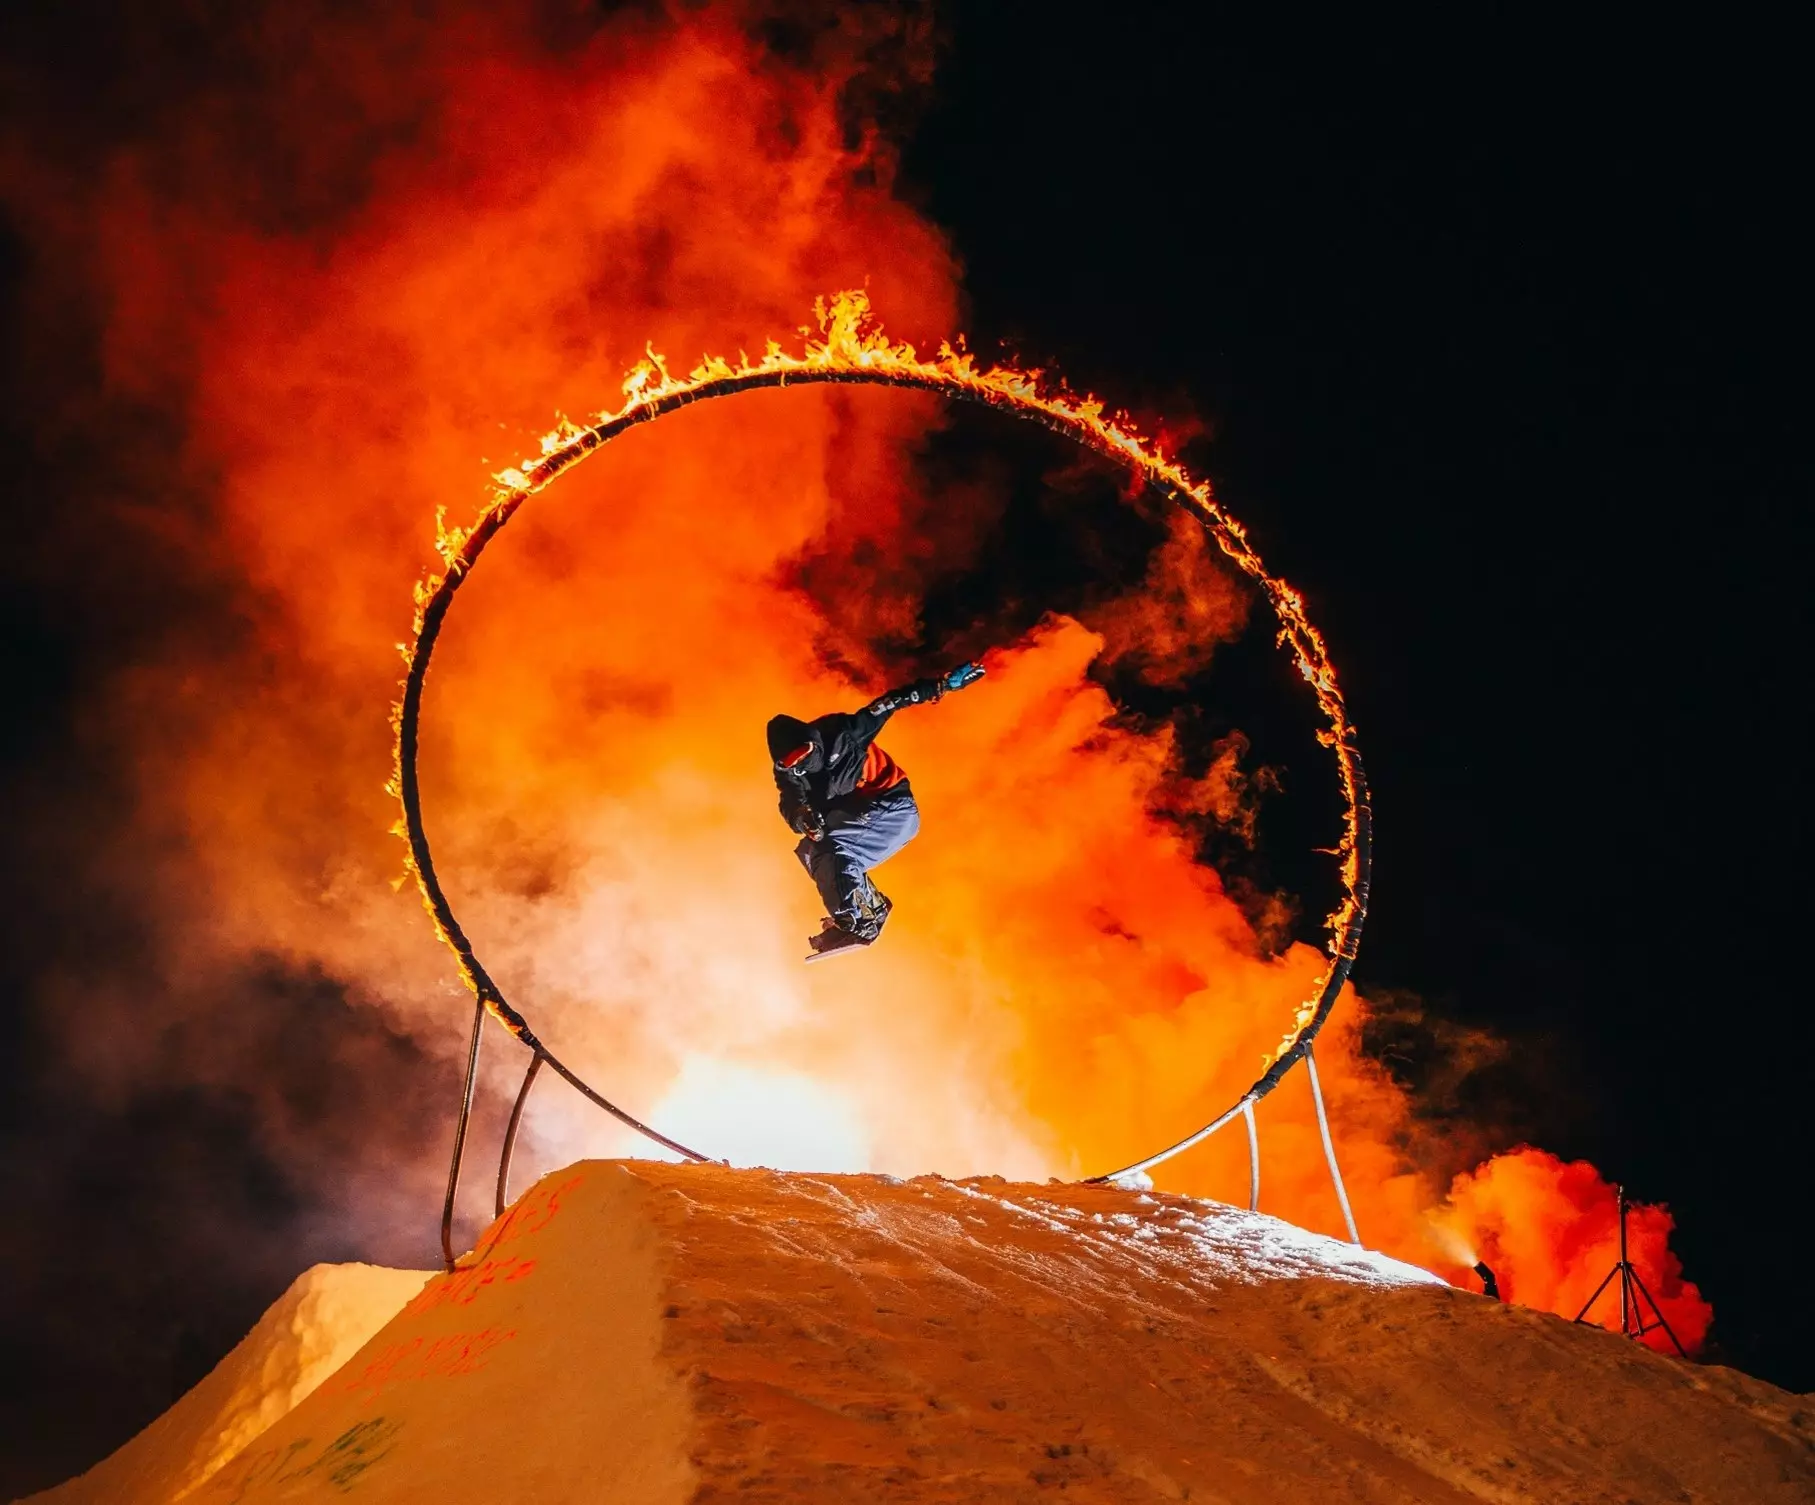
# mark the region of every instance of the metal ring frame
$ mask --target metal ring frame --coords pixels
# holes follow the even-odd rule
[[[1105,417],[1101,404],[1040,386],[1039,375],[1001,367],[979,372],[969,355],[943,346],[937,359],[921,359],[909,345],[890,344],[869,324],[867,299],[845,293],[829,308],[819,305],[822,340],[809,339],[803,356],[788,355],[773,344],[758,364],[709,359],[684,379],[672,377],[654,354],[625,382],[626,408],[586,426],[568,425],[545,441],[541,460],[500,477],[502,488],[470,530],[443,530],[439,543],[446,571],[418,588],[415,639],[404,649],[408,670],[395,716],[396,764],[392,790],[402,804],[401,832],[427,909],[475,998],[475,1013],[441,1227],[444,1259],[454,1269],[451,1227],[476,1079],[484,1019],[488,1012],[533,1052],[505,1137],[497,1183],[496,1210],[504,1212],[511,1156],[530,1089],[544,1062],[601,1109],[647,1138],[692,1161],[708,1158],[639,1121],[591,1088],[538,1039],[479,961],[437,877],[423,821],[417,766],[421,703],[428,666],[454,596],[493,538],[521,505],[577,462],[629,430],[696,402],[761,389],[824,383],[879,385],[923,391],[981,404],[1033,421],[1139,472],[1153,492],[1194,512],[1226,556],[1256,583],[1280,621],[1279,641],[1292,651],[1325,716],[1320,739],[1333,749],[1347,805],[1342,861],[1343,900],[1329,921],[1333,934],[1326,971],[1266,1070],[1226,1112],[1161,1151],[1089,1181],[1099,1183],[1129,1179],[1189,1149],[1241,1115],[1250,1136],[1250,1206],[1258,1207],[1259,1154],[1252,1110],[1302,1058],[1306,1062],[1324,1148],[1351,1240],[1359,1241],[1334,1152],[1311,1046],[1337,1001],[1355,956],[1367,907],[1371,869],[1371,812],[1362,761],[1327,651],[1295,591],[1267,572],[1236,521],[1224,513],[1209,490],[1119,418]]]

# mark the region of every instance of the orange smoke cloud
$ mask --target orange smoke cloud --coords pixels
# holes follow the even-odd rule
[[[1131,729],[1090,670],[1107,655],[1175,684],[1245,623],[1249,598],[1214,561],[1196,524],[1175,519],[1145,581],[1083,623],[1058,615],[994,655],[983,687],[898,717],[883,739],[914,780],[924,835],[878,875],[897,905],[885,942],[860,958],[805,972],[798,959],[820,909],[777,817],[760,731],[769,714],[847,709],[878,689],[879,641],[912,639],[927,583],[977,561],[997,499],[985,489],[928,495],[913,463],[942,410],[918,395],[824,390],[758,393],[679,413],[613,446],[524,510],[463,592],[428,684],[421,775],[439,870],[481,955],[538,1032],[625,1107],[724,1156],[744,1150],[715,1100],[799,1115],[829,1164],[1035,1176],[1100,1172],[1176,1139],[1251,1083],[1323,968],[1316,949],[1263,938],[1167,811],[1252,822],[1233,757],[1188,775],[1170,729]],[[166,186],[138,160],[124,160],[84,209],[113,313],[108,357],[114,382],[182,409],[190,485],[215,488],[210,524],[185,540],[240,592],[242,640],[187,647],[116,686],[112,708],[138,751],[140,829],[170,973],[220,974],[259,954],[346,980],[392,1023],[453,1056],[468,1012],[452,971],[400,875],[384,781],[409,586],[428,560],[437,508],[470,516],[489,473],[518,460],[555,411],[609,406],[646,341],[677,358],[762,344],[796,326],[818,292],[865,284],[895,333],[931,343],[958,323],[957,271],[939,230],[889,194],[887,143],[847,118],[864,36],[808,62],[783,62],[710,11],[660,25],[616,21],[558,60],[494,34],[430,38],[411,87],[438,104],[418,131],[384,135],[350,206],[299,231]],[[1589,1167],[1537,1175],[1522,1151],[1456,1182],[1440,1227],[1467,1230],[1520,1300],[1572,1312],[1605,1242]],[[1363,1235],[1389,1252],[1430,1263],[1439,1190],[1406,1161],[1408,1098],[1362,1050],[1352,995],[1318,1046]],[[1303,1075],[1293,1075],[1262,1109],[1264,1208],[1316,1228],[1340,1227]],[[638,1148],[562,1088],[537,1096],[525,1161]],[[1163,1173],[1180,1190],[1239,1197],[1247,1150],[1235,1131]],[[1705,1305],[1663,1268],[1668,1218],[1648,1212],[1642,1268],[1687,1343],[1705,1327]],[[147,1027],[142,996],[88,1002],[82,1037],[110,1042]],[[93,1073],[131,1071],[113,1045],[72,1045]],[[521,1060],[493,1054],[489,1082],[506,1089]]]
[[[1179,687],[1191,673],[1208,665],[1216,646],[1236,636],[1247,623],[1249,601],[1227,570],[1219,565],[1204,528],[1188,513],[1176,508],[1167,519],[1170,534],[1165,544],[1154,552],[1143,588],[1093,613],[1092,626],[1103,635],[1105,661],[1131,663],[1146,683]]]
[[[1524,1148],[1500,1155],[1454,1180],[1438,1223],[1467,1242],[1500,1275],[1505,1299],[1572,1316],[1581,1311],[1620,1257],[1616,1191],[1586,1162],[1567,1163],[1541,1150]],[[1694,1285],[1683,1280],[1680,1262],[1667,1246],[1674,1221],[1663,1207],[1634,1205],[1628,1208],[1627,1255],[1678,1340],[1692,1352],[1702,1344],[1713,1312]],[[1617,1329],[1621,1323],[1618,1281],[1604,1289],[1588,1316],[1601,1325]],[[1669,1337],[1662,1330],[1646,1333],[1644,1341],[1660,1351],[1670,1351]],[[1655,1321],[1650,1305],[1640,1302],[1644,1321]]]

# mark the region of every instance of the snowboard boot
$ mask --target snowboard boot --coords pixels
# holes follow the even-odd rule
[[[855,932],[871,942],[878,937],[892,909],[892,903],[872,882],[865,885],[867,890],[860,903],[859,917]]]

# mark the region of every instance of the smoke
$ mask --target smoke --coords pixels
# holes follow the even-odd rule
[[[1593,1298],[1620,1256],[1617,1195],[1595,1168],[1583,1162],[1567,1163],[1541,1149],[1521,1148],[1495,1157],[1474,1171],[1458,1176],[1450,1187],[1446,1207],[1434,1220],[1440,1229],[1462,1232],[1500,1277],[1505,1299],[1574,1316]],[[1692,1352],[1703,1343],[1712,1312],[1693,1284],[1683,1281],[1680,1261],[1666,1246],[1674,1223],[1666,1208],[1634,1205],[1628,1212],[1627,1254],[1677,1339]],[[1617,1282],[1601,1291],[1590,1315],[1603,1325],[1619,1326],[1620,1295]],[[1667,1352],[1670,1338],[1661,1331],[1646,1334],[1648,1344]],[[1646,1322],[1654,1318],[1648,1304],[1641,1307]]]
[[[378,22],[329,6],[251,12],[197,60],[159,32],[143,56],[188,59],[121,120],[89,126],[53,158],[10,133],[0,183],[28,263],[25,339],[50,374],[34,444],[73,508],[29,552],[33,582],[102,632],[71,739],[104,770],[113,816],[51,840],[116,927],[39,980],[36,1026],[90,1097],[127,1108],[175,1093],[232,1098],[237,1129],[287,1177],[285,1195],[343,1230],[385,1226],[432,1203],[448,1095],[468,1004],[401,874],[385,781],[400,639],[440,507],[461,518],[559,412],[607,406],[646,341],[681,362],[785,334],[824,290],[865,284],[894,334],[929,341],[960,326],[958,269],[939,229],[894,196],[888,130],[927,79],[931,44],[910,25],[856,10],[780,30],[738,10],[625,11],[596,26],[542,13],[423,8]],[[541,1035],[624,1105],[735,1159],[751,1151],[716,1103],[779,1119],[764,1144],[835,1143],[839,1164],[1035,1176],[1103,1171],[1181,1135],[1254,1078],[1322,966],[1197,859],[1193,819],[1249,840],[1270,779],[1232,738],[1192,774],[1172,722],[1128,717],[1103,686],[1111,665],[1154,687],[1180,686],[1246,625],[1252,603],[1183,518],[1167,518],[1122,583],[1050,615],[1019,591],[930,630],[926,601],[957,577],[988,579],[1009,498],[987,483],[940,485],[926,448],[947,420],[930,400],[889,392],[762,392],[679,414],[610,448],[525,509],[464,591],[428,685],[421,773],[439,870],[482,957]],[[859,703],[890,674],[939,668],[995,642],[985,686],[898,718],[884,738],[920,795],[926,834],[879,875],[897,913],[873,953],[805,972],[798,959],[819,911],[775,813],[760,728],[778,710],[809,716]],[[1419,1164],[1407,1093],[1365,1050],[1353,997],[1319,1044],[1345,1164],[1369,1241],[1447,1270],[1431,1229],[1443,1182]],[[1520,1177],[1526,1151],[1455,1182],[1443,1227],[1465,1223],[1513,1294],[1560,1310],[1575,1294],[1543,1236],[1599,1258],[1592,1172]],[[1315,1227],[1337,1226],[1310,1103],[1297,1076],[1265,1105],[1265,1207]],[[634,1146],[563,1088],[541,1088],[521,1169]],[[1178,1189],[1230,1196],[1246,1178],[1245,1146],[1224,1136],[1167,1173]],[[1647,1222],[1646,1277],[1668,1263],[1661,1213]],[[489,1112],[522,1062],[488,1057]]]
[[[1235,637],[1247,623],[1249,598],[1216,560],[1205,530],[1188,514],[1177,509],[1167,517],[1167,541],[1152,554],[1143,588],[1107,603],[1091,616],[1091,625],[1105,638],[1103,659],[1106,666],[1126,665],[1148,684],[1181,688],[1192,673],[1206,667],[1216,646]]]

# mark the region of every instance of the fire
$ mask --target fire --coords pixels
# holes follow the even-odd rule
[[[499,985],[572,1064],[644,1118],[694,1115],[707,1153],[917,1171],[1070,1177],[1127,1162],[1233,1100],[1300,1027],[1333,963],[1318,946],[1269,947],[1161,809],[1214,809],[1226,792],[1187,777],[1169,731],[1131,729],[1089,670],[1142,620],[1138,605],[1095,630],[1058,616],[1000,646],[986,689],[898,719],[885,739],[921,796],[924,835],[879,875],[897,908],[882,944],[856,961],[803,970],[798,953],[818,914],[776,816],[759,732],[770,713],[848,707],[899,669],[873,643],[842,638],[797,566],[817,556],[884,621],[915,623],[929,578],[976,565],[976,541],[917,480],[912,459],[952,395],[1029,412],[1165,483],[1219,546],[1219,599],[1266,599],[1322,710],[1351,810],[1342,860],[1352,892],[1360,773],[1331,659],[1295,593],[1266,574],[1237,524],[1134,423],[1029,371],[983,364],[940,337],[959,326],[958,270],[941,230],[889,192],[889,142],[849,120],[845,84],[877,66],[871,38],[839,33],[810,59],[777,57],[723,10],[617,16],[578,47],[546,50],[487,9],[386,23],[382,67],[342,28],[283,60],[298,89],[260,116],[308,168],[308,195],[208,112],[157,118],[101,171],[61,178],[0,163],[44,307],[95,309],[106,399],[183,436],[173,461],[108,476],[208,605],[95,697],[87,720],[129,751],[134,799],[105,870],[134,885],[146,954],[39,1006],[76,1077],[123,1101],[158,1076],[256,1097],[261,1148],[359,1229],[438,1198],[446,1146],[317,1116],[273,1085],[283,1063],[231,1053],[255,967],[311,981],[409,1047],[446,1057],[450,1099],[399,1119],[452,1110],[463,1001],[397,870],[383,718],[410,623],[398,587],[418,575],[437,508],[459,519],[506,459],[527,451],[475,522],[443,526],[436,545],[464,603],[422,684],[421,790],[440,876]],[[1462,1279],[1429,1238],[1434,1213],[1491,1262],[1518,1300],[1567,1308],[1604,1238],[1591,1172],[1544,1175],[1507,1156],[1460,1180],[1406,1158],[1412,1105],[1360,1047],[1360,1000],[1346,991],[1317,1043],[1339,1148],[1367,1241]],[[1263,1208],[1315,1228],[1339,1226],[1301,1073],[1262,1112]],[[546,1077],[534,1100],[514,1184],[557,1157],[624,1150],[610,1122]],[[1163,1170],[1169,1188],[1239,1199],[1248,1171],[1240,1134],[1217,1137]],[[464,578],[482,531],[594,449],[606,425],[638,427],[517,518],[483,570]],[[878,332],[860,295],[831,298],[801,344],[766,344],[827,289],[861,287],[911,340]],[[321,1068],[389,1091],[384,1052],[324,1038]],[[1128,590],[1204,596],[1191,544]],[[367,1179],[326,1185],[318,1168],[325,1138],[358,1140]],[[588,413],[640,351],[615,413],[535,438],[551,411]],[[1665,1225],[1653,1221],[1635,1258],[1667,1307]],[[811,379],[815,388],[689,403],[710,389]],[[522,1052],[488,1058],[487,1092],[514,1091]],[[757,350],[678,369],[655,351]],[[323,97],[372,128],[322,132]],[[789,1127],[787,1146],[752,1148],[765,1114]],[[210,1046],[174,1059],[162,1040],[181,1027]],[[1333,917],[1338,953],[1360,916],[1352,896]],[[882,377],[914,390],[880,392],[832,378]],[[1220,608],[1194,618],[1212,638],[1234,617]],[[707,1113],[746,1092],[748,1112]]]
[[[1279,618],[1279,640],[1291,648],[1329,723],[1320,738],[1335,750],[1347,809],[1340,846],[1343,897],[1328,922],[1333,939],[1330,963],[1294,1014],[1293,1024],[1268,1064],[1311,1035],[1356,949],[1365,908],[1365,785],[1333,664],[1296,591],[1268,573],[1240,527],[1216,502],[1209,487],[1144,438],[1126,415],[1107,416],[1103,402],[1041,385],[1041,373],[1000,364],[981,371],[961,343],[942,342],[936,360],[922,360],[911,344],[891,341],[874,320],[866,293],[854,289],[814,303],[819,335],[804,326],[805,352],[794,356],[771,339],[760,362],[707,356],[683,378],[673,376],[653,347],[621,383],[625,405],[582,426],[567,419],[541,439],[541,458],[498,474],[499,492],[473,525],[449,528],[444,509],[437,513],[437,546],[446,570],[417,586],[413,641],[402,649],[407,671],[402,700],[394,711],[395,771],[390,789],[404,808],[394,830],[408,842],[410,864],[437,932],[454,953],[470,989],[513,1034],[532,1041],[526,1024],[482,969],[432,868],[415,766],[421,698],[428,661],[455,594],[489,543],[522,504],[579,461],[633,427],[711,397],[821,382],[855,382],[930,391],[980,402],[1034,419],[1106,455],[1131,464],[1151,483],[1200,517],[1225,555],[1258,585]]]

